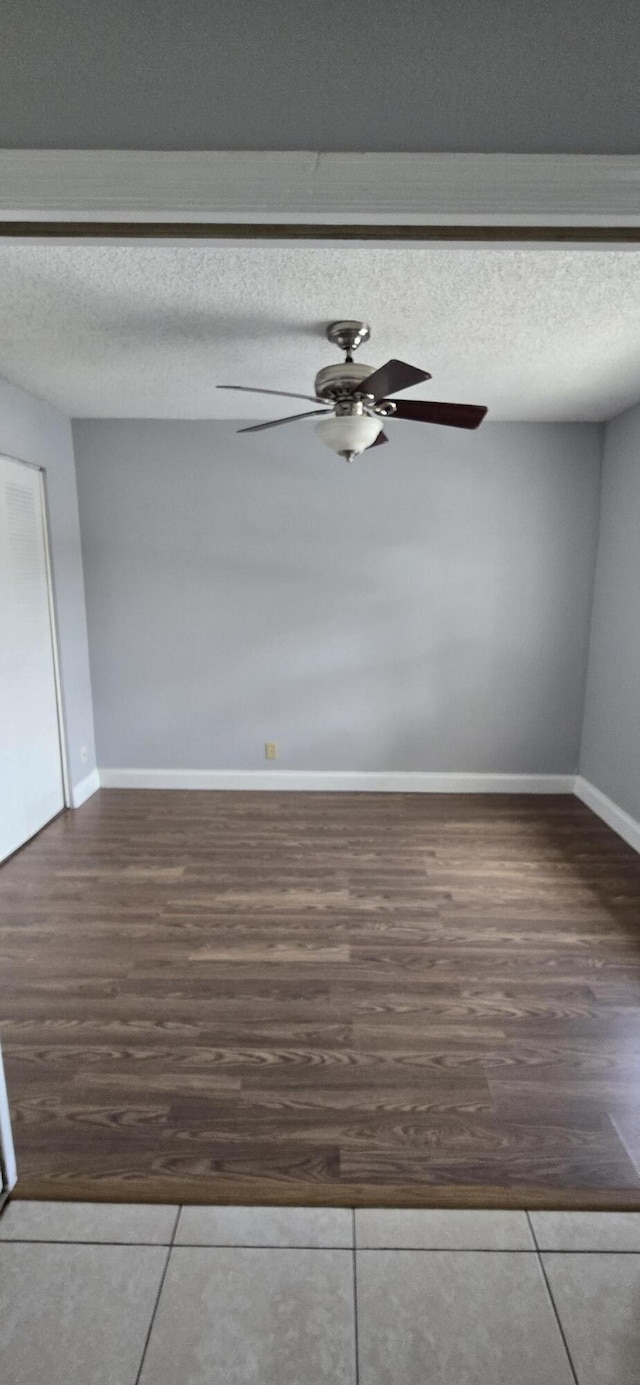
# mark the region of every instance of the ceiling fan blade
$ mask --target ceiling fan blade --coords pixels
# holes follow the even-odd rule
[[[234,390],[244,392],[259,393],[307,400],[310,402],[322,402],[315,396],[310,396],[279,390],[265,389],[258,387],[246,387],[238,385],[217,385],[216,387],[220,389]]]
[[[315,416],[332,412],[329,408],[305,412],[253,425],[237,430],[240,433],[251,433],[279,426],[296,420]]]
[[[393,401],[395,405],[395,412],[392,416],[398,418],[467,429],[474,429],[478,427],[487,413],[487,407],[481,406],[433,401]]]
[[[399,360],[391,359],[366,379],[357,385],[358,392],[364,392],[373,395],[376,401],[380,400],[389,395],[408,388],[431,378],[430,374]]]
[[[378,436],[372,444],[365,450],[369,450],[373,447],[383,444],[388,443],[389,439],[384,432],[380,432]]]

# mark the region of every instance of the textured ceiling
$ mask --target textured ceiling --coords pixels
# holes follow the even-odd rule
[[[287,248],[0,244],[0,374],[72,415],[101,417],[268,418],[296,411],[296,402],[216,391],[216,383],[236,383],[311,393],[316,369],[339,358],[323,337],[323,326],[335,317],[365,317],[372,325],[372,341],[359,353],[374,367],[393,354],[430,370],[434,379],[405,396],[487,403],[493,419],[603,420],[640,400],[640,252],[291,246]]]

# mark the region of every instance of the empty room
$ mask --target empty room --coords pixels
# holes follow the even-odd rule
[[[596,1208],[638,1206],[640,1146],[637,1107],[640,863],[637,615],[640,265],[631,249],[323,245],[150,246],[6,244],[0,249],[4,536],[15,675],[8,680],[9,750],[2,867],[3,1049],[18,1166],[17,1198],[186,1204]],[[36,634],[36,467],[44,470],[51,579],[57,648],[50,681],[24,657],[25,631]],[[66,765],[57,754],[58,801],[44,797],[58,725],[46,716],[59,684]],[[367,288],[369,323],[331,318]]]
[[[362,17],[244,4],[93,7],[8,3],[0,89],[0,1379],[26,1385],[637,1385],[640,1372],[640,138],[636,93],[638,18],[622,0],[605,12],[567,0],[547,14],[519,6],[399,7],[392,28],[380,0]]]

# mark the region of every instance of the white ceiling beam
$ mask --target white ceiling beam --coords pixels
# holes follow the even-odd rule
[[[193,222],[260,224],[404,225],[640,227],[640,156],[518,154],[423,154],[283,152],[193,152],[2,150],[0,154],[0,221]]]

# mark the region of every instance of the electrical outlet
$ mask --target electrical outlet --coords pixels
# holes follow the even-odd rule
[[[80,758],[82,763],[86,763],[88,759],[88,750],[86,746],[82,746],[80,750]]]
[[[278,757],[278,753],[277,744],[274,742],[265,742],[265,758],[268,760],[276,760]]]

